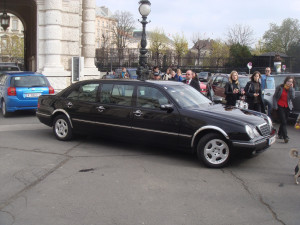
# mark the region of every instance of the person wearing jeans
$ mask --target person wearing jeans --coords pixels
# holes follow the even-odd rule
[[[278,133],[278,138],[280,139],[284,139],[285,144],[286,143],[290,140],[287,134],[287,122],[290,110],[292,110],[293,106],[292,100],[295,98],[294,79],[294,77],[288,76],[284,79],[284,83],[278,86],[275,91],[273,98],[273,107],[276,111],[277,110],[280,121],[280,125]]]

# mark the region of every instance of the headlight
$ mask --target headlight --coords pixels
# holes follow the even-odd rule
[[[254,127],[252,127],[248,125],[246,125],[245,128],[248,135],[252,140],[254,137],[259,137],[260,135],[256,128]]]
[[[252,140],[255,136],[253,129],[248,125],[247,126],[246,124],[245,129],[248,135]]]

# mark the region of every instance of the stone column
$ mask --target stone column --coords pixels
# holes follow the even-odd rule
[[[44,69],[44,73],[50,74],[52,73],[64,71],[61,61],[62,46],[61,42],[62,36],[62,0],[46,0],[44,8],[45,10],[45,15],[44,22],[45,20],[44,35],[44,40],[45,38],[44,47],[45,60]]]
[[[100,73],[96,67],[95,64],[95,12],[96,4],[95,0],[83,0],[82,5],[83,9],[82,16],[83,23],[82,21],[82,55],[84,58],[84,75],[86,79],[92,78],[88,76],[95,76],[93,77],[98,78],[100,77]]]

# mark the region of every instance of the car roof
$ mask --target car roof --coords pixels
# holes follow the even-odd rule
[[[2,74],[4,74],[12,76],[17,76],[15,75],[20,76],[34,75],[41,76],[41,75],[44,76],[43,74],[30,71],[13,71],[7,72],[7,71]]]

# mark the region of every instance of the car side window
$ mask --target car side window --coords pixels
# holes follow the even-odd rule
[[[131,106],[132,99],[134,88],[134,86],[132,85],[127,85],[121,84],[117,85],[109,84],[103,84],[101,88],[100,101],[101,103],[108,104],[113,104],[127,106]]]
[[[86,84],[78,86],[77,88],[70,92],[68,96],[67,95],[67,99],[77,100],[81,101],[96,102],[97,100],[96,98],[99,85],[98,83],[93,83],[91,84]]]
[[[221,82],[220,87],[225,87],[226,83],[229,81],[227,77],[224,77],[222,83]]]
[[[295,90],[296,91],[300,91],[300,77],[295,77],[295,88],[294,86]]]
[[[139,86],[137,90],[137,107],[148,108],[155,109],[159,109],[161,105],[170,103],[168,99],[166,98],[162,92],[155,88],[144,86]]]
[[[221,82],[222,84],[223,77],[221,76],[219,76],[214,80],[213,85],[218,86],[220,86]]]

